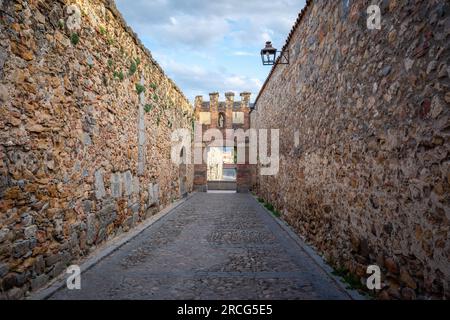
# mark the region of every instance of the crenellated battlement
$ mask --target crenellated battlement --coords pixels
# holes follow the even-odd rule
[[[254,105],[250,103],[251,92],[244,92],[240,93],[241,101],[235,101],[235,92],[225,92],[225,101],[220,101],[220,96],[218,92],[214,92],[209,94],[209,101],[204,101],[203,96],[200,95],[195,97],[194,108],[204,111],[211,111],[230,108],[237,110],[240,109],[251,109]]]
[[[207,101],[203,101],[203,96],[197,96],[194,103],[195,109],[194,113],[197,121],[201,122],[204,125],[211,128],[227,129],[236,128],[250,128],[250,119],[249,114],[254,105],[250,103],[251,92],[244,92],[240,93],[241,101],[235,101],[235,94],[232,92],[225,93],[225,101],[220,101],[219,93],[215,92],[209,94],[211,100]]]

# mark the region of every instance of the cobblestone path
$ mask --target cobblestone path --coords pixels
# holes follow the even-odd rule
[[[222,194],[196,193],[192,197],[86,272],[81,275],[81,290],[60,289],[50,299],[349,299],[348,295],[320,268],[300,246],[260,205],[250,194]]]

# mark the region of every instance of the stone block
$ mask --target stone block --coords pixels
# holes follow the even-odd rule
[[[45,261],[42,255],[38,256],[37,256],[34,263],[34,270],[38,275],[43,273],[45,270]]]
[[[58,252],[57,254],[52,254],[46,257],[45,259],[45,263],[46,267],[48,267],[52,266],[61,260],[61,256]]]
[[[36,290],[42,287],[49,282],[49,278],[46,274],[42,274],[32,279],[31,280],[31,288],[32,290]]]
[[[148,205],[149,207],[155,204],[154,187],[152,183],[151,182],[148,186]]]
[[[26,289],[27,288],[20,288],[14,287],[16,288],[13,288],[6,293],[7,299],[14,300],[18,300],[22,298],[25,293]]]
[[[82,141],[85,146],[89,146],[93,144],[92,143],[91,137],[88,133],[84,132],[82,134]]]
[[[54,267],[49,273],[49,275],[52,279],[53,278],[58,276],[65,270],[66,266],[63,262],[59,261],[61,262],[57,262]]]
[[[99,227],[101,228],[105,228],[110,224],[116,220],[117,216],[116,206],[114,202],[115,201],[111,201],[107,203],[106,202],[103,208],[97,212],[96,216],[99,222]]]
[[[125,196],[130,196],[133,192],[133,177],[131,171],[127,171],[123,174],[124,188],[124,192]]]
[[[131,211],[134,213],[138,213],[140,208],[140,203],[134,203],[131,207]]]
[[[36,234],[36,233],[38,229],[36,225],[32,225],[27,227],[24,229],[24,235],[26,239],[28,239],[35,238]]]
[[[8,273],[9,269],[8,265],[5,263],[0,263],[0,278],[1,278]]]
[[[92,201],[88,200],[84,200],[82,204],[83,204],[83,209],[85,214],[89,214],[91,212],[92,208]],[[103,194],[104,197],[104,192]],[[103,190],[104,191],[104,187]],[[103,182],[103,179],[102,180]]]
[[[8,273],[2,280],[2,287],[4,291],[6,291],[14,287],[18,284],[17,274],[15,273]]]
[[[94,176],[95,174],[95,194],[97,199],[102,199],[105,195],[106,194],[104,186],[103,174],[102,170],[96,170]]]
[[[68,265],[72,260],[72,254],[68,251],[61,253],[61,261],[64,265]],[[77,245],[78,243],[78,235],[76,239],[77,241]]]
[[[86,237],[87,244],[91,244],[94,243],[96,235],[96,230],[97,232],[96,225],[96,219],[95,214],[89,214],[87,217],[87,239]]]
[[[154,184],[153,187],[153,194],[154,200],[157,205],[159,205],[160,199],[160,191],[159,184]]]
[[[133,186],[132,190],[133,194],[138,195],[139,195],[140,191],[140,182],[138,177],[133,177]]]
[[[134,213],[132,217],[132,225],[135,226],[139,221],[139,213]]]
[[[124,226],[128,228],[131,228],[133,224],[133,219],[132,217],[128,217],[128,219],[127,217],[123,223],[123,227]],[[125,227],[125,231],[127,230]]]
[[[30,253],[30,247],[31,241],[29,240],[18,240],[20,241],[16,241],[13,245],[13,255],[16,259],[17,258],[23,257],[29,253]]]
[[[6,240],[7,237],[9,233],[9,229],[5,228],[1,228],[3,229],[0,229],[0,243],[1,243]]]
[[[31,275],[31,272],[29,271],[20,271],[22,272],[18,272],[16,275],[17,280],[16,285],[19,286],[19,287],[24,285],[28,280]]]
[[[112,195],[114,198],[118,198],[121,197],[123,192],[122,187],[121,174],[119,173],[113,173],[112,175],[111,173],[111,178],[110,183],[111,181],[111,191]]]
[[[95,244],[98,244],[104,241],[107,237],[107,235],[106,228],[102,227],[100,228],[99,228],[95,242]]]
[[[1,258],[10,256],[12,253],[12,244],[8,243],[5,244],[1,245],[0,246],[0,256]]]

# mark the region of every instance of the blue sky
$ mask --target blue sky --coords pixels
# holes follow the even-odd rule
[[[126,20],[165,71],[168,76],[174,80],[192,102],[196,95],[203,95],[205,100],[209,100],[208,93],[219,92],[223,101],[225,92],[233,91],[237,94],[243,91],[250,91],[254,101],[271,67],[262,66],[259,53],[266,40],[272,41],[274,46],[279,49],[283,46],[286,38],[299,12],[305,5],[305,0],[281,0],[275,1],[251,0],[116,0],[116,5]]]

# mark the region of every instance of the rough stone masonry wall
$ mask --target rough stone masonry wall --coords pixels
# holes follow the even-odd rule
[[[450,9],[448,1],[429,0],[425,1],[310,1],[287,45],[291,53],[290,65],[277,65],[256,102],[257,111],[252,113],[252,125],[261,128],[279,128],[281,161],[279,174],[271,177],[258,177],[258,193],[283,213],[283,217],[336,266],[348,269],[362,280],[365,276],[368,264],[378,264],[382,269],[382,281],[387,287],[379,294],[380,298],[449,297],[450,265],[449,217],[450,177],[449,144],[450,62]],[[370,4],[380,4],[382,30],[367,30],[365,12]],[[295,131],[299,134],[296,142]]]
[[[0,1],[0,260],[0,299],[22,297],[27,291],[36,289],[65,270],[67,265],[77,261],[107,239],[127,230],[179,197],[179,168],[173,165],[170,159],[170,139],[172,130],[179,127],[191,128],[193,119],[192,107],[181,92],[162,70],[124,22],[113,3],[99,0],[55,1],[7,1]],[[69,31],[67,5],[77,4],[81,10],[81,30]],[[186,174],[188,191],[192,188],[192,169],[189,165]],[[138,96],[136,85],[142,82],[146,90]]]

